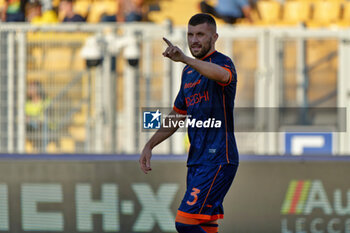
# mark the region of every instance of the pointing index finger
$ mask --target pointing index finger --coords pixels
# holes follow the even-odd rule
[[[173,45],[169,40],[164,37],[163,36],[163,40],[167,43],[168,46],[173,46]]]

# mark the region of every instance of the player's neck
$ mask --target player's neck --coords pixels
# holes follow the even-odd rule
[[[197,59],[203,60],[211,55],[215,52],[216,52],[215,48],[214,48],[209,51],[208,52],[206,55],[201,58],[199,58]]]

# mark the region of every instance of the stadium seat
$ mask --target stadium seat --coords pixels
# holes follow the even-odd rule
[[[40,44],[37,46],[28,46],[29,50],[30,59],[28,63],[31,70],[36,69],[42,69],[44,68],[48,70],[52,69],[56,71],[60,70],[65,71],[69,68],[72,70],[83,70],[85,67],[85,63],[83,59],[79,55],[80,45],[82,45],[87,37],[90,36],[88,33],[51,33],[36,32],[32,33],[28,33],[28,40],[29,44]],[[56,46],[59,45],[64,45],[65,42],[67,42],[67,46]],[[58,58],[61,62],[56,62]],[[57,45],[53,42],[57,41]],[[49,40],[52,42],[48,44]]]
[[[339,20],[338,25],[342,27],[349,27],[350,25],[350,1],[346,1],[348,2],[343,3],[343,11],[342,18]]]
[[[79,125],[85,125],[85,124],[87,120],[87,116],[88,115],[84,114],[84,112],[81,112],[74,114],[73,119],[74,124]]]
[[[56,70],[54,71],[63,70],[68,70],[72,64],[73,61],[71,61],[72,55],[72,51],[70,48],[64,47],[56,47],[58,48],[54,48],[46,49],[46,50],[44,54],[44,67],[42,67],[46,70]]]
[[[27,34],[28,38],[28,42],[39,43],[39,42],[43,43],[47,43],[49,41],[58,41],[59,43],[66,42],[79,42],[83,43],[87,37],[91,36],[91,34],[82,32],[78,33],[60,32],[47,32],[36,31],[32,32],[28,32]]]
[[[54,142],[50,142],[46,147],[46,152],[49,153],[57,153],[58,151],[57,144]]]
[[[310,12],[311,8],[310,6],[310,2],[304,1],[287,1],[284,3],[283,10],[283,16],[282,18],[283,24],[292,25],[303,23],[309,20],[310,18]]]
[[[348,2],[344,3],[343,15],[342,19],[350,21],[350,1],[346,1]]]
[[[28,67],[30,70],[34,70],[40,68],[38,67],[42,67],[43,63],[43,48],[42,48],[38,46],[28,46]]]
[[[278,23],[280,19],[281,7],[280,3],[276,1],[259,1],[258,0],[257,5],[258,12],[260,16],[260,20],[256,22],[255,23],[255,24],[260,25],[267,25],[276,24]]]
[[[75,151],[75,143],[73,139],[68,137],[64,137],[60,139],[60,150],[61,152],[70,153],[74,153]]]
[[[327,27],[339,21],[340,20],[341,4],[339,1],[335,1],[329,0],[327,1],[322,1],[314,2],[313,5],[314,7],[312,20],[306,23],[308,27]]]
[[[85,126],[70,126],[69,128],[69,132],[72,137],[77,141],[82,142],[84,142],[86,138],[86,130]]]
[[[33,153],[34,152],[34,148],[33,144],[29,141],[26,141],[25,144],[25,149],[26,153]]]
[[[74,12],[80,15],[85,18],[86,18],[89,12],[90,8],[91,1],[87,0],[79,0],[81,1],[76,1],[74,4]]]
[[[160,11],[158,11],[150,12],[148,17],[152,21],[158,23],[160,23],[166,20],[166,19],[170,19],[173,23],[175,25],[185,25],[188,23],[188,19],[194,14],[199,12],[200,10],[199,6],[200,0],[174,0],[170,1],[162,1],[159,3],[160,9]]]
[[[163,11],[153,11],[148,14],[148,19],[151,21],[155,23],[161,23],[165,21],[168,17],[165,15]]]
[[[117,5],[116,1],[112,0],[108,0],[103,1],[97,1],[93,2],[90,6],[90,10],[87,18],[87,22],[92,23],[96,23],[100,22],[101,16],[104,14],[111,15],[115,15],[117,11]]]
[[[80,55],[81,48],[78,49],[73,52],[74,57],[73,62],[71,65],[72,69],[74,70],[78,70],[80,71],[85,69],[86,67],[86,63],[85,61]]]

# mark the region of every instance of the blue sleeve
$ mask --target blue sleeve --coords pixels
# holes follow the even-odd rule
[[[223,83],[217,82],[218,84],[222,86],[226,86],[230,84],[232,82],[237,82],[237,75],[234,64],[233,64],[232,60],[228,57],[224,57],[223,59],[220,59],[214,62],[216,64],[222,67],[230,73],[230,78],[228,82],[227,83]]]

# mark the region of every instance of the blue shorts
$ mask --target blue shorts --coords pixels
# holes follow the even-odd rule
[[[233,164],[226,164],[224,165],[211,166],[197,165],[188,167],[187,182],[187,190],[179,208],[177,214],[184,217],[210,221],[224,218],[223,206],[222,204],[225,196],[229,189],[234,179],[238,166]]]

